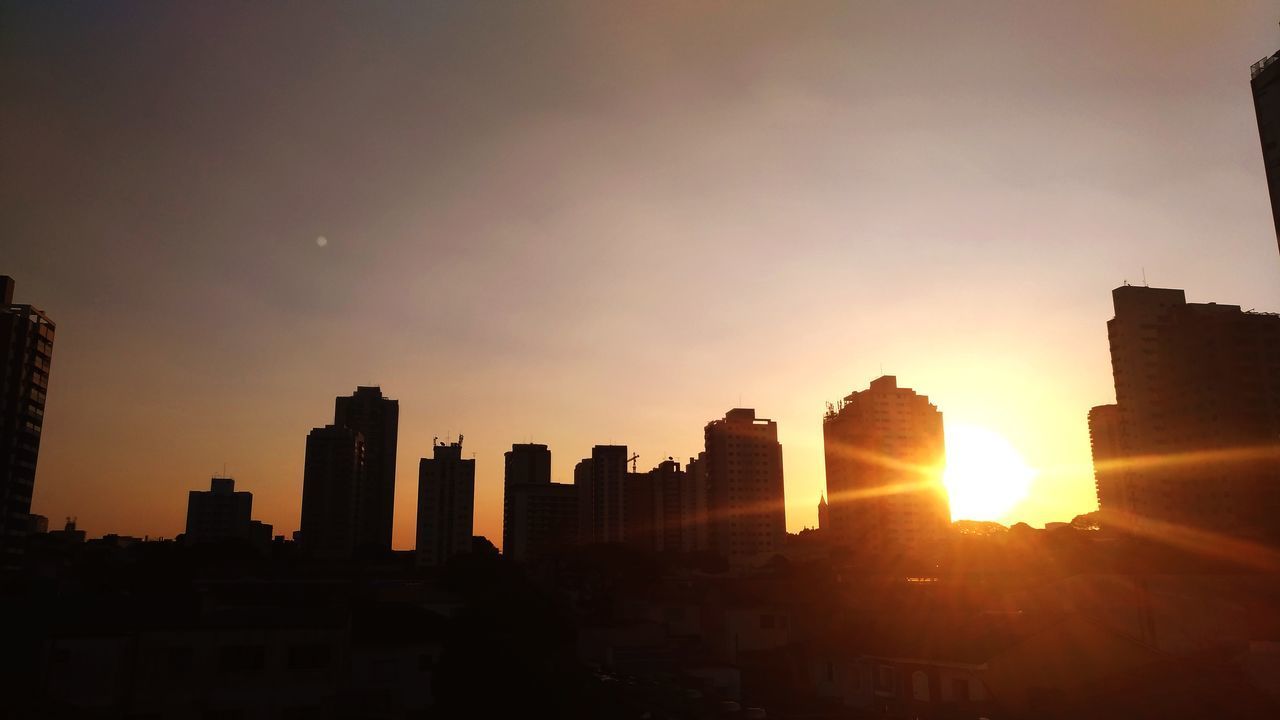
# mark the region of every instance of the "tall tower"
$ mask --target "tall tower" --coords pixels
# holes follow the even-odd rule
[[[1280,544],[1280,315],[1245,311],[1234,305],[1187,303],[1183,290],[1127,286],[1113,289],[1114,318],[1107,323],[1116,398],[1116,405],[1094,408],[1089,417],[1102,521],[1105,527],[1159,536],[1174,526]]]
[[[1251,71],[1251,83],[1266,178],[1268,183],[1274,225],[1277,235],[1277,243],[1280,248],[1280,51],[1252,65]]]
[[[736,564],[765,560],[783,549],[786,534],[782,450],[777,438],[777,423],[771,420],[756,417],[755,410],[738,408],[727,411],[724,419],[711,421],[704,428],[705,453],[710,549]]]
[[[9,276],[0,276],[0,570],[14,568],[19,565],[31,521],[30,514],[50,370],[55,324],[46,314],[32,306],[13,302],[15,283]]]
[[[948,501],[941,479],[945,453],[942,415],[927,397],[906,388],[898,388],[895,376],[883,376],[872,381],[868,390],[851,393],[836,406],[830,406],[823,422],[828,511],[833,542],[856,549],[903,550],[939,538],[951,522]]]
[[[627,447],[623,445],[598,445],[593,447],[591,457],[581,461],[575,466],[574,483],[576,487],[579,506],[579,536],[582,543],[615,543],[624,541],[624,525],[625,509],[624,484],[627,473]]]
[[[348,428],[361,434],[365,443],[365,474],[358,491],[355,548],[386,552],[392,548],[392,540],[398,425],[398,401],[384,397],[377,386],[360,386],[351,396],[337,397],[335,401],[335,425]]]
[[[547,446],[538,444],[515,444],[505,455],[503,539],[503,554],[516,560],[526,560],[543,555],[551,550],[577,543],[578,530],[578,509],[576,487],[571,484],[551,483],[551,455]]]
[[[470,551],[472,546],[475,478],[475,460],[462,458],[462,436],[457,441],[449,444],[438,442],[433,446],[433,457],[420,459],[419,473],[416,552],[418,565],[441,566],[451,557]]]
[[[359,488],[365,479],[365,444],[362,434],[345,427],[329,425],[311,430],[307,438],[300,529],[300,540],[303,551],[312,557],[332,559],[351,558],[356,547]]]

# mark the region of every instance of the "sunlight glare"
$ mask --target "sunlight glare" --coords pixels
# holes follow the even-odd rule
[[[1000,521],[1016,504],[1026,497],[1036,471],[1027,466],[1020,453],[1003,436],[987,428],[960,424],[947,426],[945,430],[947,464],[943,480],[949,496],[952,519]]]

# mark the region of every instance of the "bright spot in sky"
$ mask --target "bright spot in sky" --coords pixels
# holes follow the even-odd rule
[[[325,247],[328,243],[327,237],[323,236],[318,236],[315,241],[318,247]]]
[[[945,426],[945,435],[947,464],[943,478],[949,497],[952,519],[957,520],[999,520],[1027,495],[1036,471],[1027,466],[1021,455],[1003,436],[986,428],[961,424]]]

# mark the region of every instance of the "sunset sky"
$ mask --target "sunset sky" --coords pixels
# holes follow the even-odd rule
[[[298,527],[306,432],[332,421],[334,396],[374,383],[401,403],[395,546],[412,548],[418,462],[434,438],[465,434],[464,452],[477,458],[476,533],[501,540],[502,452],[518,441],[549,444],[558,482],[598,443],[627,443],[644,468],[700,450],[703,424],[740,405],[779,422],[790,531],[813,525],[824,481],[821,424],[824,406],[884,373],[930,397],[950,424],[981,426],[1005,437],[1037,472],[1028,495],[1001,520],[1038,525],[1095,509],[1086,417],[1089,406],[1113,401],[1105,323],[1111,316],[1110,289],[1126,281],[1187,289],[1189,299],[1280,311],[1280,273],[1249,86],[1249,65],[1280,48],[1280,2],[1109,2],[657,3],[590,3],[156,4],[130,10],[108,3],[7,6],[0,20],[0,272],[16,277],[17,299],[45,309],[59,324],[33,509],[58,526],[70,514],[91,534],[171,535],[182,531],[187,493],[225,469],[254,499],[254,515],[287,535]]]

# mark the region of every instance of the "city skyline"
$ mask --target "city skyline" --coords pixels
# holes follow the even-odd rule
[[[181,529],[183,499],[219,468],[255,490],[255,512],[284,535],[298,527],[304,437],[352,387],[377,384],[401,402],[394,547],[412,547],[417,459],[430,456],[430,438],[465,433],[476,456],[476,534],[501,538],[502,455],[514,441],[546,443],[553,451],[552,481],[572,482],[572,462],[596,444],[626,443],[645,465],[697,454],[700,424],[730,407],[754,407],[777,421],[784,451],[788,530],[814,525],[822,487],[822,402],[885,373],[924,390],[953,423],[987,428],[1006,438],[1038,473],[1026,498],[999,520],[1043,525],[1095,507],[1085,412],[1113,400],[1106,342],[1107,292],[1123,281],[1187,289],[1189,300],[1280,310],[1280,277],[1249,85],[1249,66],[1279,46],[1272,8],[1257,2],[1221,11],[1135,3],[1108,12],[1106,28],[1072,9],[975,13],[906,6],[855,17],[833,9],[780,17],[763,8],[745,9],[720,47],[699,42],[716,20],[688,10],[671,19],[623,9],[566,11],[561,24],[485,30],[476,16],[425,14],[405,26],[429,31],[425,50],[391,29],[393,18],[374,13],[344,27],[345,45],[320,31],[295,47],[298,64],[262,55],[285,28],[270,8],[221,26],[261,76],[228,67],[223,48],[196,45],[169,63],[165,48],[118,53],[119,37],[185,37],[194,11],[63,25],[36,9],[21,18],[24,41],[5,44],[7,96],[4,189],[15,205],[3,255],[22,297],[60,323],[32,511],[100,533],[172,536]],[[474,46],[474,84],[434,86],[424,80],[450,56],[430,50],[447,22]],[[263,101],[282,86],[288,107],[244,101],[236,117],[215,111],[167,72],[192,72],[210,92]],[[298,142],[261,148],[244,133],[259,126],[298,127]],[[348,96],[388,111],[352,140]],[[920,43],[892,49],[859,28],[911,28]],[[474,90],[537,80],[554,101]],[[138,98],[155,99],[155,125],[130,126]],[[385,41],[389,48],[344,78],[339,67]],[[10,74],[39,66],[56,82],[17,82]],[[605,43],[626,48],[597,71],[588,69]],[[985,53],[949,52],[961,38],[985,38]],[[693,60],[694,71],[671,83],[660,75]],[[327,162],[302,160],[319,144],[336,150]],[[932,71],[940,55],[954,58],[950,79]],[[157,141],[133,156],[142,129]],[[129,502],[102,503],[127,484]],[[102,61],[80,81],[85,56]],[[302,81],[312,72],[333,94]],[[241,29],[265,21],[261,37]]]

